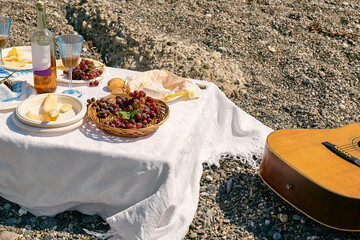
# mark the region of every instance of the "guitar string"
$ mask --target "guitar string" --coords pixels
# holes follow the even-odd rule
[[[351,144],[346,144],[344,145],[339,145],[338,147],[347,152],[357,152],[360,150],[358,149],[354,146]]]

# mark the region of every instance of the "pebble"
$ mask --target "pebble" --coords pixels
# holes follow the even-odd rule
[[[288,216],[289,215],[285,214],[280,213],[278,216],[279,220],[283,223],[286,223],[288,220]]]
[[[231,222],[230,221],[229,219],[223,219],[223,223],[227,224]]]
[[[48,218],[47,218],[40,223],[40,227],[43,229],[52,229],[56,226],[57,222],[56,222],[55,218],[50,217]]]
[[[45,240],[51,240],[55,238],[53,234],[49,234],[45,236]]]
[[[213,181],[213,177],[211,175],[207,175],[205,178],[206,180],[210,182]]]
[[[205,230],[203,229],[196,229],[195,232],[200,235],[201,235],[205,234]]]
[[[19,235],[13,232],[6,231],[2,231],[4,232],[0,233],[0,240],[14,240],[18,238],[19,236]]]
[[[17,223],[17,219],[15,218],[8,218],[6,221],[6,223],[10,225],[15,224]]]
[[[275,232],[273,235],[273,239],[276,240],[282,239],[280,238],[282,237],[281,234],[279,232]]]
[[[193,232],[189,234],[189,238],[192,239],[196,238],[197,237],[197,233]]]
[[[301,216],[297,215],[293,215],[293,219],[297,221],[299,221],[301,218]]]
[[[273,53],[277,52],[276,51],[276,49],[274,47],[270,46],[268,46],[268,50]]]

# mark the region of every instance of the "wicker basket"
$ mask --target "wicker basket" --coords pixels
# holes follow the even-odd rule
[[[88,115],[93,122],[101,129],[106,132],[115,135],[125,137],[138,137],[147,135],[153,132],[168,119],[169,115],[169,107],[165,102],[155,99],[158,106],[160,112],[157,118],[153,119],[153,121],[144,128],[134,129],[127,129],[112,127],[104,124],[105,120],[106,121],[112,120],[109,117],[105,118],[98,118],[96,115],[96,109],[92,108],[93,102],[88,107]],[[111,94],[103,98],[108,99],[115,99],[112,101],[115,101],[117,95],[124,96],[129,96],[126,94],[119,94],[115,95]]]

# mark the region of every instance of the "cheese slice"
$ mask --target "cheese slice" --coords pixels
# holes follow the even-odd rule
[[[32,63],[32,60],[22,57],[24,56],[24,52],[22,50],[18,50],[18,49],[14,47],[3,60],[4,65],[8,66],[9,67],[24,67],[26,64],[31,63]]]

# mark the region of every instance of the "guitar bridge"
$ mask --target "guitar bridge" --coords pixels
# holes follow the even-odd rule
[[[321,143],[334,153],[345,160],[359,167],[360,167],[360,160],[357,158],[353,156],[336,145],[332,144],[328,142]]]

